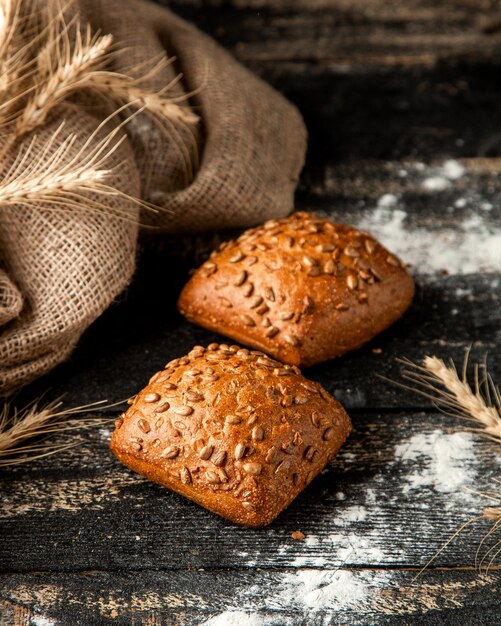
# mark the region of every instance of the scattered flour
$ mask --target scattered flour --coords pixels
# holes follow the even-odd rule
[[[52,620],[42,616],[33,615],[30,619],[29,625],[32,626],[56,626],[56,623]]]
[[[201,626],[264,626],[266,623],[265,619],[257,614],[240,611],[234,611],[228,610],[216,615],[204,622]]]
[[[441,191],[451,186],[451,182],[446,178],[442,176],[435,176],[427,178],[423,181],[423,187],[429,191]]]
[[[397,197],[393,194],[387,193],[380,197],[378,201],[378,207],[388,208],[396,205],[398,200],[397,201]]]
[[[285,602],[294,603],[298,602],[313,610],[319,610],[328,608],[345,609],[357,605],[367,599],[367,586],[361,579],[356,577],[352,572],[345,570],[306,570],[285,575],[283,579],[284,587],[280,598]]]
[[[346,534],[336,533],[325,536],[310,545],[319,546],[322,548],[320,555],[314,552],[307,552],[295,557],[292,561],[292,565],[296,567],[320,567],[336,565],[340,566],[346,563],[347,561],[368,564],[376,564],[382,562],[385,556],[383,551],[377,547],[378,537],[369,535],[364,536],[351,532]]]
[[[461,164],[454,160],[448,160],[440,167],[434,168],[435,172],[433,176],[427,177],[423,182],[423,187],[429,191],[441,191],[451,186],[451,181],[458,179],[465,173],[465,169]]]
[[[481,215],[474,215],[465,219],[457,225],[457,229],[445,228],[406,227],[407,213],[399,207],[390,207],[386,205],[376,207],[373,211],[367,212],[357,224],[359,228],[370,232],[391,250],[413,266],[416,273],[423,275],[432,275],[446,269],[449,274],[468,274],[482,272],[497,272],[501,266],[501,227],[493,228],[486,223]]]
[[[422,433],[414,435],[407,441],[397,445],[395,451],[396,458],[404,462],[408,461],[412,462],[421,461],[423,465],[421,470],[412,473],[406,476],[407,483],[404,487],[404,493],[425,486],[433,486],[438,492],[452,494],[462,498],[470,496],[463,488],[475,481],[477,471],[477,466],[473,439],[469,433],[457,432],[449,435],[438,430],[428,433]]]
[[[348,523],[364,521],[367,517],[367,511],[364,507],[355,505],[347,508],[340,513],[334,520],[335,525],[345,525]]]
[[[99,435],[102,440],[107,441],[111,440],[111,435],[112,433],[110,428],[100,428],[98,432],[99,432]]]

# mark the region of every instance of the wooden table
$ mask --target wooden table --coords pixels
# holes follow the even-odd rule
[[[310,146],[296,204],[371,230],[412,264],[418,287],[415,302],[403,320],[358,352],[305,372],[344,402],[354,421],[354,434],[323,474],[268,528],[256,531],[238,528],[125,469],[108,453],[109,426],[82,435],[80,445],[58,456],[1,472],[0,625],[24,626],[125,624],[161,625],[317,626],[329,624],[501,624],[501,582],[498,560],[487,573],[475,570],[475,552],[490,526],[482,521],[469,525],[415,581],[414,576],[464,522],[478,515],[487,501],[467,489],[487,490],[499,474],[500,450],[486,440],[461,432],[462,423],[438,413],[427,401],[380,378],[400,378],[398,356],[419,360],[428,353],[461,361],[466,348],[473,343],[473,359],[489,353],[491,372],[501,381],[501,209],[501,15],[499,3],[487,0],[406,0],[227,0],[177,0],[169,5],[215,37],[249,67],[287,95],[303,111],[310,133]],[[39,385],[66,394],[70,405],[106,398],[114,401],[131,395],[171,358],[218,338],[181,320],[173,305],[187,272],[224,234],[172,242],[144,241],[138,273],[132,288],[88,331],[71,360]],[[149,289],[161,267],[165,278],[163,291]],[[305,534],[304,541],[290,538],[297,529]]]

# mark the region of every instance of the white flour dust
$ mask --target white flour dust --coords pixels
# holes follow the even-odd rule
[[[445,270],[450,274],[468,274],[482,272],[498,272],[501,267],[501,226],[494,228],[486,222],[481,215],[474,215],[458,223],[455,229],[440,226],[420,227],[411,227],[406,224],[408,217],[406,211],[397,206],[390,208],[387,199],[383,205],[365,214],[357,224],[358,228],[369,232],[378,239],[390,250],[412,265],[415,272],[422,275],[435,274]]]
[[[454,229],[441,219],[435,219],[425,225],[412,224],[401,197],[388,193],[380,197],[375,208],[366,211],[356,225],[360,229],[368,231],[393,252],[412,265],[415,272],[420,275],[432,275],[445,271],[449,274],[469,274],[483,272],[499,272],[501,267],[501,223],[495,223],[488,213],[494,208],[490,202],[475,202],[476,206],[481,208],[481,212],[474,212],[460,220],[454,220]],[[465,173],[463,166],[455,160],[444,161],[441,166],[431,167],[420,163],[424,176],[421,185],[428,192],[438,192],[448,188]],[[467,198],[459,197],[448,209],[449,213],[467,206]]]
[[[458,496],[463,499],[470,494],[465,488],[476,480],[478,464],[474,450],[474,442],[470,433],[458,432],[449,435],[438,430],[428,433],[422,433],[414,435],[408,440],[396,446],[395,451],[396,458],[405,463],[409,462],[414,465],[421,463],[420,469],[406,475],[405,479],[406,483],[403,489],[404,493],[427,486],[432,487],[439,492]]]
[[[203,622],[202,626],[264,626],[271,623],[257,614],[240,611],[232,611],[228,610],[214,616],[208,620]]]
[[[356,577],[352,572],[345,570],[315,570],[310,569],[302,571],[286,574],[282,580],[284,587],[280,595],[282,602],[289,604],[300,604],[312,610],[319,610],[327,608],[344,609],[358,604],[367,598],[367,586],[361,579]]]

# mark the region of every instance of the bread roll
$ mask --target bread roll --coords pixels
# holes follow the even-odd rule
[[[396,321],[410,305],[414,292],[413,280],[400,261],[367,233],[305,213],[297,213],[287,219],[267,222],[261,227],[249,230],[235,241],[226,242],[194,274],[181,293],[178,303],[179,310],[188,320],[247,345],[261,350],[290,365],[309,366],[358,348]]]
[[[268,525],[306,486],[323,468],[344,442],[351,429],[350,419],[340,404],[317,383],[306,380],[295,367],[285,366],[259,352],[232,346],[212,344],[208,348],[196,347],[187,356],[170,362],[164,370],[154,375],[147,386],[134,398],[130,407],[117,421],[110,445],[112,452],[127,466],[150,479],[175,491],[233,522],[251,527]]]

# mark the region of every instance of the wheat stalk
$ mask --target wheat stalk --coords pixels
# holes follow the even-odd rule
[[[457,417],[475,422],[479,425],[474,431],[501,443],[501,396],[499,390],[488,373],[485,373],[484,380],[480,383],[478,365],[475,365],[474,384],[474,390],[468,382],[466,373],[468,360],[468,352],[463,365],[462,377],[460,378],[453,363],[448,366],[444,361],[436,357],[425,356],[420,367],[407,360],[401,361],[411,368],[403,371],[403,377],[416,385],[413,389],[421,394],[434,400],[439,407],[451,412]]]
[[[30,97],[16,123],[16,134],[20,136],[43,124],[52,110],[74,92],[89,86],[92,76],[92,70],[102,62],[104,56],[111,46],[113,39],[111,35],[98,36],[93,35],[89,24],[83,35],[79,27],[75,27],[75,38],[72,43],[68,35],[69,25],[63,21],[62,31],[56,34],[51,28],[48,42],[39,54],[37,86],[33,93]]]
[[[67,419],[70,417],[86,413],[92,408],[104,403],[98,402],[73,408],[61,408],[63,402],[59,399],[42,406],[36,401],[19,410],[6,402],[0,410],[0,467],[19,464],[32,460],[48,456],[77,445],[79,442],[61,443],[53,443],[47,440],[48,436],[65,432],[85,429],[110,422],[109,418],[88,417],[84,419]]]
[[[482,365],[485,373],[481,381],[478,364],[474,364],[474,388],[467,381],[467,370],[469,353],[468,349],[463,363],[462,374],[460,378],[453,361],[448,365],[441,359],[434,356],[426,356],[419,366],[406,358],[400,360],[408,368],[403,371],[403,378],[411,383],[411,385],[401,385],[430,399],[446,414],[476,423],[478,427],[468,429],[501,445],[501,395],[499,389],[488,372],[486,364]],[[477,554],[487,538],[501,526],[501,506],[490,506],[483,509],[482,517],[495,523],[480,544]],[[488,569],[501,552],[501,542],[497,542],[484,555],[480,561],[479,566],[490,556]],[[478,518],[465,523],[432,558],[419,573],[425,569],[465,527]],[[490,492],[478,494],[498,504],[501,498],[501,493]]]
[[[102,138],[97,139],[110,119],[105,119],[79,148],[75,147],[79,138],[73,133],[61,140],[59,138],[64,127],[64,121],[51,136],[44,146],[37,146],[37,135],[20,149],[15,160],[0,183],[0,206],[37,206],[41,204],[69,210],[77,210],[106,211],[127,220],[132,220],[127,207],[109,206],[104,199],[100,200],[98,196],[111,197],[121,197],[127,201],[131,201],[148,210],[154,210],[152,206],[109,185],[107,181],[113,177],[114,171],[105,165],[127,137],[119,134],[123,125],[130,121],[130,116]]]

